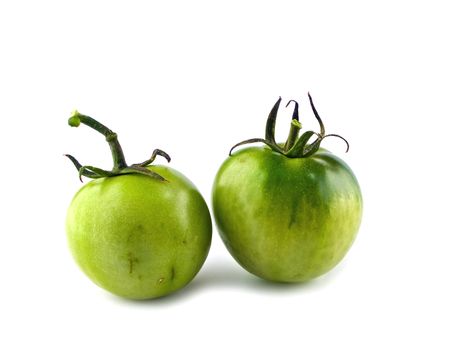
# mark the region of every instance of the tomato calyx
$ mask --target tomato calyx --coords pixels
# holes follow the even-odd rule
[[[167,181],[164,177],[146,168],[149,165],[154,161],[157,155],[164,157],[169,163],[171,159],[167,153],[159,149],[155,149],[149,159],[143,162],[130,165],[127,165],[123,151],[118,139],[117,134],[96,120],[88,116],[82,114],[75,110],[72,114],[67,123],[72,127],[78,127],[81,123],[86,125],[104,135],[110,147],[113,160],[113,167],[110,171],[87,165],[82,166],[76,158],[68,154],[64,155],[70,159],[78,171],[80,181],[83,182],[82,177],[83,176],[94,179],[105,177],[110,177],[136,173],[148,176],[160,181]]]
[[[240,146],[247,144],[259,142],[266,144],[274,151],[290,158],[305,158],[311,156],[319,150],[322,141],[328,137],[338,137],[346,143],[346,153],[349,149],[349,144],[347,140],[341,136],[336,134],[326,134],[324,125],[315,107],[310,92],[308,96],[314,115],[318,122],[320,127],[320,132],[311,131],[306,131],[300,137],[299,134],[302,126],[299,120],[299,115],[298,111],[299,105],[297,101],[291,99],[286,106],[287,108],[291,102],[295,103],[289,134],[286,142],[282,145],[277,143],[275,139],[275,126],[279,107],[282,99],[280,97],[274,105],[268,117],[266,125],[265,138],[254,138],[243,141],[236,144],[230,149],[229,155],[231,156],[234,149]],[[308,143],[313,136],[317,136],[313,142]]]

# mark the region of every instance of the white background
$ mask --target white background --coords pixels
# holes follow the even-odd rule
[[[200,1],[1,1],[0,6],[0,142],[1,161],[0,310],[0,348],[5,349],[219,349],[369,349],[466,349],[467,297],[465,130],[467,116],[466,15],[462,1]],[[329,274],[304,285],[270,285],[245,272],[231,258],[214,230],[211,252],[201,272],[191,284],[177,294],[155,301],[137,302],[119,299],[93,285],[73,262],[65,240],[64,222],[67,205],[80,186],[75,169],[61,154],[71,153],[84,163],[109,168],[112,161],[103,137],[86,127],[68,128],[66,119],[75,107],[117,131],[129,162],[143,161],[155,147],[166,150],[173,158],[172,166],[187,175],[197,185],[209,204],[212,180],[232,144],[247,138],[263,136],[265,120],[277,97],[299,99],[304,129],[317,128],[305,96],[310,90],[328,130],[346,136],[352,147],[347,155],[340,141],[328,139],[325,146],[346,160],[360,181],[365,201],[364,219],[357,240],[343,262]],[[281,108],[277,126],[278,140],[286,137],[291,109]]]

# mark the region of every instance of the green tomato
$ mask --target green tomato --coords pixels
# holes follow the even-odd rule
[[[330,270],[342,260],[354,241],[361,221],[362,213],[362,197],[358,182],[350,168],[338,157],[316,145],[304,146],[300,152],[295,148],[295,157],[290,151],[300,140],[289,140],[289,150],[283,145],[276,144],[270,133],[265,140],[253,139],[248,141],[261,141],[271,146],[266,148],[250,147],[235,153],[224,162],[218,172],[213,185],[213,210],[219,233],[228,250],[240,265],[251,273],[268,280],[280,282],[302,282],[321,275]],[[300,127],[297,116],[292,124],[292,128]],[[314,150],[309,155],[303,156],[307,150]],[[324,137],[320,135],[317,142],[321,142]]]
[[[99,179],[91,181],[76,194],[70,205],[66,221],[66,228],[70,249],[77,263],[90,279],[103,288],[117,295],[134,299],[142,299],[160,297],[176,291],[190,282],[201,268],[207,256],[211,240],[211,222],[209,212],[204,200],[192,183],[179,172],[163,166],[153,166],[148,168],[154,170],[165,178],[166,182],[158,181],[140,174],[132,174]]]
[[[72,127],[84,123],[103,133],[110,145],[115,164],[113,171],[107,171],[93,167],[82,167],[74,157],[68,155],[82,175],[95,179],[84,186],[76,193],[69,207],[66,220],[66,230],[70,249],[76,262],[88,277],[99,286],[116,295],[132,299],[146,299],[160,297],[176,291],[188,284],[195,276],[203,265],[210,247],[212,226],[208,207],[198,190],[185,176],[173,169],[163,166],[148,166],[157,154],[171,159],[164,151],[155,150],[151,159],[143,163],[127,166],[115,134],[91,118],[76,113],[69,122]]]
[[[362,212],[362,199],[357,180],[348,166],[336,156],[322,149],[309,158],[299,158],[291,159],[267,149],[251,147],[243,150],[228,158],[221,167],[215,179],[213,190],[213,202],[214,214],[220,235],[231,254],[246,270],[262,278],[274,281],[289,282],[304,281],[322,274],[333,268],[344,256],[354,240],[360,223]]]

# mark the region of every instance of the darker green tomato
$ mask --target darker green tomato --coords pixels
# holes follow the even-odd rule
[[[298,135],[298,129],[293,138],[288,140],[289,147],[275,143],[273,131],[267,129],[265,140],[255,139],[248,141],[262,141],[270,147],[250,147],[235,153],[223,163],[215,179],[213,187],[213,211],[220,235],[231,255],[248,271],[267,280],[282,282],[296,282],[305,281],[328,272],[341,261],[354,241],[359,227],[362,215],[362,198],[358,182],[350,168],[338,157],[318,146],[324,137],[324,125],[315,143],[307,146]],[[292,129],[300,126],[296,107]],[[271,113],[274,119],[277,112],[278,102]],[[270,114],[268,121],[268,129],[273,125]],[[301,142],[302,148],[294,147]]]
[[[323,274],[333,268],[345,255],[355,238],[359,227],[362,213],[362,199],[358,183],[350,168],[336,156],[321,149],[309,158],[288,158],[267,148],[251,147],[238,152],[224,162],[215,179],[213,190],[213,202],[214,214],[220,235],[231,254],[246,270],[262,278],[274,281],[289,282],[305,281]]]

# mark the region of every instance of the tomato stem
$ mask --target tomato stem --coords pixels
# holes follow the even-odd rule
[[[294,119],[292,119],[288,137],[286,142],[284,146],[284,151],[287,152],[294,146],[298,138],[300,130],[301,130],[302,126],[300,122]]]
[[[295,102],[294,112],[293,112],[291,124],[289,134],[286,142],[284,146],[284,152],[288,152],[295,144],[297,140],[301,127],[302,127],[300,122],[299,121],[299,111],[298,113],[299,104],[295,100],[291,100],[287,103],[286,107],[288,107],[291,102]]]
[[[90,127],[105,136],[106,140],[110,147],[113,160],[113,171],[121,170],[127,167],[127,166],[122,148],[118,140],[117,134],[111,130],[107,127],[96,120],[88,116],[82,114],[75,110],[70,118],[68,122],[70,126],[74,127],[78,127],[82,123]]]
[[[161,176],[145,167],[149,165],[154,161],[157,155],[163,156],[170,163],[170,156],[165,152],[158,149],[154,150],[150,158],[143,162],[134,164],[130,166],[127,165],[122,148],[118,140],[117,134],[104,125],[92,118],[82,114],[75,110],[72,114],[68,121],[68,124],[73,127],[77,127],[82,123],[104,135],[110,147],[113,160],[113,168],[110,172],[99,168],[87,165],[83,166],[72,156],[67,154],[66,156],[71,160],[79,172],[79,177],[84,176],[91,178],[95,178],[108,177],[126,174],[135,173],[146,175],[158,180],[167,181]]]

